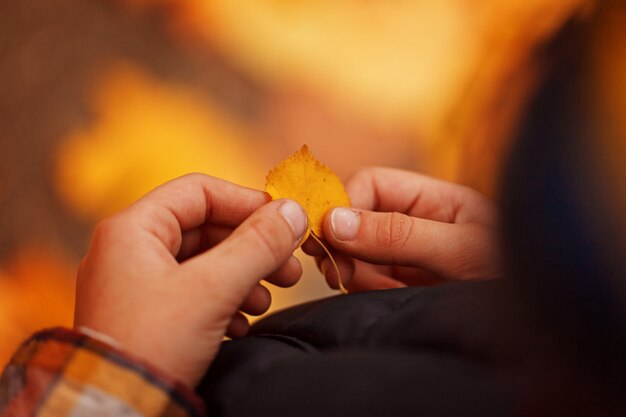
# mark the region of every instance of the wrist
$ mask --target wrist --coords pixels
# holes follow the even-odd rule
[[[189,359],[194,357],[194,352],[179,343],[185,338],[169,335],[165,342],[161,334],[150,334],[150,332],[142,332],[128,331],[116,332],[112,329],[103,328],[98,326],[81,324],[74,327],[76,332],[109,346],[114,349],[124,352],[143,363],[149,364],[151,368],[158,370],[158,373],[191,389],[195,388],[205,370],[201,364],[195,362],[193,367]]]
[[[23,382],[35,389],[27,391],[34,395],[43,395],[41,404],[64,404],[63,401],[84,402],[83,406],[95,412],[112,405],[119,411],[120,402],[126,404],[132,409],[138,410],[141,415],[152,415],[154,400],[158,400],[160,405],[177,409],[194,410],[193,415],[204,415],[204,404],[189,387],[140,358],[103,340],[98,336],[86,335],[90,332],[59,328],[40,330],[24,342],[6,368],[11,370],[23,369],[24,375],[30,376]],[[33,397],[20,395],[15,401],[26,400],[29,404],[40,403]],[[90,400],[97,393],[96,401]],[[163,401],[169,401],[171,406],[166,405]]]

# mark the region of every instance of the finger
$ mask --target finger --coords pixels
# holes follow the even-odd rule
[[[433,178],[413,172],[389,168],[374,167],[361,170],[356,173],[346,181],[346,187],[354,207],[373,211],[406,213],[413,216],[441,222],[454,223],[476,222],[495,226],[497,221],[497,209],[494,203],[478,192],[465,186]]]
[[[247,318],[240,312],[236,312],[233,316],[226,330],[226,336],[232,338],[240,338],[245,336],[248,332],[250,326]]]
[[[279,287],[286,288],[295,285],[299,280],[302,274],[303,270],[301,263],[293,254],[280,268],[264,279],[268,282]]]
[[[171,181],[157,188],[138,201],[120,214],[125,221],[134,228],[146,231],[154,235],[174,256],[178,253],[182,239],[182,232],[196,228],[205,223],[214,224],[229,227],[235,227],[245,219],[255,210],[269,201],[270,197],[266,193],[237,185],[220,179],[201,174],[190,174]]]
[[[307,219],[303,208],[293,200],[277,200],[269,203],[255,212],[247,219],[226,239],[209,251],[193,257],[182,264],[182,271],[193,279],[204,279],[206,284],[211,287],[211,292],[222,299],[214,303],[223,307],[223,311],[232,314],[241,304],[246,296],[259,281],[281,267],[289,258],[298,245],[307,227]]]
[[[316,257],[321,256],[325,256],[326,253],[317,240],[309,236],[301,246],[301,250],[308,255]]]
[[[398,213],[380,213],[341,208],[336,208],[324,220],[324,233],[329,244],[342,252],[371,263],[408,266],[426,269],[445,279],[452,280],[493,278],[500,275],[497,234],[494,228],[476,224],[452,224],[421,219]]]
[[[357,260],[353,260],[353,266],[352,279],[348,284],[349,292],[380,289],[401,288],[407,286],[432,286],[439,285],[446,282],[431,272],[419,268],[395,266],[383,266],[372,264]]]
[[[343,287],[348,288],[351,282],[354,272],[354,262],[352,258],[333,251],[333,259],[335,260],[335,264],[327,257],[317,257],[316,261],[318,268],[324,276],[330,288],[335,289],[340,289],[339,280],[340,278]]]
[[[361,261],[356,260],[354,264],[355,268],[354,276],[348,288],[350,292],[366,291],[386,289],[402,288],[407,286],[404,283],[391,277],[385,273],[378,270],[376,265],[369,264]]]
[[[390,277],[403,283],[409,286],[420,286],[427,287],[439,285],[446,282],[446,281],[434,273],[425,269],[412,267],[406,267],[395,265],[391,267]]]
[[[269,308],[271,304],[271,295],[268,289],[259,284],[256,284],[243,302],[240,308],[241,311],[247,314],[255,316],[261,315],[266,312]]]
[[[183,232],[180,247],[176,257],[179,262],[181,262],[187,259],[211,248],[225,239],[232,233],[233,229],[229,227],[208,224],[204,224],[196,228]]]

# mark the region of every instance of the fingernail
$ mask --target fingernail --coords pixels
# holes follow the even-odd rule
[[[299,204],[292,200],[285,200],[278,210],[279,212],[287,222],[290,226],[297,238],[301,238],[305,232],[307,227],[307,218],[306,214],[303,209]]]
[[[337,208],[332,211],[331,218],[331,227],[335,238],[341,241],[348,241],[352,240],[356,237],[360,223],[360,217],[358,212],[344,208]]]

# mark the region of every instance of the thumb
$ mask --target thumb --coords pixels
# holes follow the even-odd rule
[[[445,279],[454,280],[490,278],[498,275],[497,263],[498,256],[493,244],[496,232],[490,227],[477,224],[455,224],[422,219],[395,212],[376,212],[343,208],[335,208],[324,219],[324,234],[327,241],[335,248],[358,259],[375,264],[398,265],[426,269]]]
[[[289,258],[300,242],[307,228],[307,217],[302,207],[296,201],[283,199],[270,202],[257,210],[249,217],[227,238],[210,250],[187,261],[183,266],[192,277],[201,277],[208,280],[213,292],[217,297],[228,299],[232,313],[236,310],[255,285],[262,279],[282,266]]]

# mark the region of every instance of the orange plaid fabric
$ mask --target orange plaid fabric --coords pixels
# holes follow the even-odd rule
[[[56,328],[38,332],[22,344],[4,370],[0,380],[0,416],[21,417],[109,416],[130,417],[182,417],[205,416],[204,404],[191,390],[162,374],[152,366],[87,335],[68,329]]]

